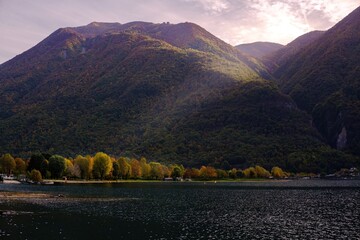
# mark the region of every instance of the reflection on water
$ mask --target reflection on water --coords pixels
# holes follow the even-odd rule
[[[239,183],[136,183],[97,185],[39,186],[19,185],[0,185],[0,191],[49,193],[53,197],[29,198],[0,198],[0,239],[360,239],[360,181],[290,181],[292,182]]]

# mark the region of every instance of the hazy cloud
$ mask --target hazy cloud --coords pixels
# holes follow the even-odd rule
[[[233,45],[247,42],[262,41],[271,41],[285,44],[302,34],[315,29],[322,30],[328,29],[360,5],[360,0],[344,0],[340,1],[330,0],[136,0],[132,1],[122,0],[64,0],[60,1],[38,0],[0,0],[0,63],[1,63],[30,48],[60,27],[85,25],[93,21],[106,22],[117,22],[124,23],[133,21],[166,22],[178,23],[188,21],[198,24],[223,40]]]
[[[185,2],[188,2],[201,5],[204,10],[209,12],[212,13],[220,13],[229,8],[230,5],[228,1],[226,0],[185,0]]]

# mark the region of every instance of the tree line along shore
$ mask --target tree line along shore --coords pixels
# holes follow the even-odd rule
[[[0,157],[0,172],[7,175],[24,176],[35,182],[40,182],[44,179],[63,179],[63,178],[75,180],[128,180],[132,179],[137,180],[176,180],[185,179],[204,180],[227,179],[250,178],[284,178],[289,176],[289,173],[284,172],[281,168],[274,166],[270,171],[260,166],[255,166],[244,169],[228,168],[230,169],[217,169],[211,166],[202,166],[199,168],[186,168],[182,165],[176,164],[165,165],[154,161],[149,162],[143,157],[139,159],[123,157],[117,158],[112,157],[103,152],[99,152],[92,156],[89,155],[85,156],[78,155],[74,159],[56,155],[41,154],[41,153],[31,155],[30,159],[24,159],[17,157],[14,158],[10,153],[4,154]]]

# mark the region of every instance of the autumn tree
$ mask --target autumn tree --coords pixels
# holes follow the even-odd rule
[[[271,171],[271,175],[275,178],[282,178],[286,177],[286,175],[280,167],[274,166],[276,167],[273,167]]]
[[[237,178],[237,169],[235,168],[231,168],[233,169],[229,170],[229,174],[228,172],[229,177],[234,179]]]
[[[19,158],[16,158],[15,161],[16,166],[14,172],[16,175],[25,174],[26,172],[26,163],[23,159]]]
[[[193,168],[187,168],[184,173],[183,177],[189,179],[194,179],[199,178],[200,174],[200,173],[199,169]]]
[[[68,177],[72,177],[76,175],[75,170],[75,168],[72,161],[69,159],[65,159],[65,168],[64,175]]]
[[[146,158],[142,157],[140,160],[141,171],[142,173],[142,178],[146,179],[150,177],[150,173],[151,169],[150,165],[148,164]]]
[[[131,159],[129,162],[129,163],[131,166],[131,174],[132,178],[139,179],[137,178],[141,178],[142,174],[142,169],[140,163],[137,159]]]
[[[65,158],[59,155],[53,155],[49,160],[49,169],[52,178],[61,178],[63,175],[66,168],[66,165]]]
[[[163,169],[161,164],[157,162],[151,162],[149,163],[150,167],[150,178],[159,180],[164,178],[164,176]]]
[[[248,168],[243,170],[242,172],[244,177],[247,178],[255,178],[257,177],[257,173],[254,167],[250,167]]]
[[[7,174],[11,174],[16,168],[16,164],[15,159],[11,156],[12,155],[8,153],[3,155],[0,158],[0,163],[2,171]]]
[[[120,157],[118,161],[120,166],[120,174],[121,178],[125,179],[129,179],[127,178],[131,177],[131,165],[128,163],[126,158],[124,157]]]
[[[262,167],[257,165],[256,167],[255,165],[255,169],[257,177],[262,178],[269,178],[271,175],[266,169]]]
[[[199,173],[199,177],[203,178],[204,179],[212,179],[217,177],[217,173],[215,168],[210,166],[206,167],[207,166],[202,166],[200,169]]]
[[[171,172],[169,168],[170,167],[165,166],[167,165],[162,165],[163,174],[165,178],[170,177],[171,176]]]
[[[109,156],[106,154],[102,152],[98,152],[94,157],[93,171],[94,177],[98,178],[103,179],[111,172],[112,168],[112,162]]]
[[[74,167],[78,169],[79,169],[80,174],[80,178],[83,179],[89,179],[91,174],[91,166],[90,157],[84,157],[80,155],[78,155],[74,160]]]

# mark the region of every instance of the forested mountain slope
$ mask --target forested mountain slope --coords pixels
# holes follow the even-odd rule
[[[333,147],[344,150],[348,152],[360,155],[360,57],[360,8],[358,8],[350,14],[332,28],[327,31],[314,41],[279,66],[273,74],[279,79],[279,84],[284,93],[289,94],[300,108],[306,111],[313,116],[314,123],[320,132]]]
[[[276,165],[293,170],[308,170],[302,163],[303,156],[317,156],[312,166],[318,167],[320,161],[338,161],[339,158],[327,158],[325,154],[334,153],[322,141],[321,137],[312,126],[310,116],[299,110],[289,97],[281,93],[274,83],[265,79],[272,78],[261,63],[220,40],[202,28],[192,23],[172,24],[156,24],[140,22],[126,23],[92,23],[84,27],[59,29],[31,49],[0,66],[0,128],[2,135],[0,142],[0,151],[26,155],[38,150],[62,155],[91,154],[101,150],[113,155],[141,156],[160,161],[178,162],[188,166],[197,166],[210,163],[227,166],[229,164],[240,167],[259,164],[268,167]],[[340,162],[340,167],[350,165],[350,160]]]

